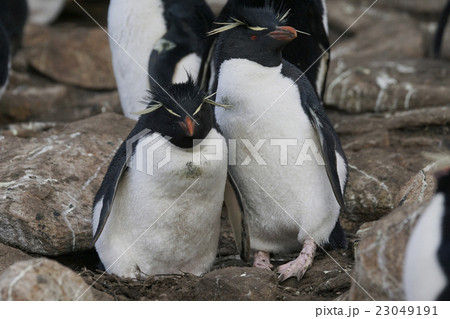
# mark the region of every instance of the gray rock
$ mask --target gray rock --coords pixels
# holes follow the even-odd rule
[[[89,286],[76,273],[54,261],[43,258],[18,262],[11,266],[4,272],[0,275],[0,300],[15,301],[88,301],[95,300]]]
[[[115,79],[112,66],[110,49],[107,34],[102,30],[98,28],[84,28],[80,27],[76,28],[51,28],[40,26],[28,26],[25,33],[24,45],[29,64],[35,69],[58,82],[74,85],[84,88],[93,89],[112,89],[116,88]]]
[[[88,249],[91,239],[91,207],[93,198],[101,183],[104,174],[116,150],[134,125],[134,122],[116,114],[106,113],[83,121],[72,123],[61,128],[57,127],[35,138],[27,139],[10,136],[1,136],[0,151],[0,199],[0,241],[19,248],[26,252],[48,255],[60,255]]]
[[[359,242],[356,255],[356,262],[352,276],[355,280],[352,284],[348,298],[349,301],[362,300],[391,301],[405,300],[402,287],[402,275],[405,249],[411,232],[423,209],[408,205],[401,207],[382,219],[361,228],[367,228],[361,241]]]
[[[363,60],[352,60],[352,56],[342,60],[335,60],[332,64],[332,71],[326,95],[326,102],[344,111],[353,113],[397,111],[433,107],[446,106],[450,100],[450,62],[423,59],[390,61],[375,62]],[[338,67],[342,72],[336,73]]]
[[[10,266],[19,261],[22,261],[32,259],[32,257],[15,248],[0,243],[0,274],[4,271]]]

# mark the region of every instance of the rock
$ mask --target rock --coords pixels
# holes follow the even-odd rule
[[[80,27],[74,28],[55,27],[51,28],[39,26],[28,26],[25,33],[24,45],[28,59],[29,64],[38,71],[56,81],[89,89],[116,89],[115,79],[112,66],[110,49],[107,34],[99,28],[84,28]]]
[[[424,168],[418,173],[414,176],[404,185],[396,196],[395,201],[396,206],[410,205],[414,205],[418,206],[424,202],[428,202],[433,197],[435,190],[436,186],[435,179],[433,175],[432,171],[436,164],[435,162],[428,165]]]
[[[81,121],[72,123],[61,128],[56,127],[36,138],[27,139],[10,136],[0,136],[0,184],[0,241],[19,248],[26,252],[48,255],[61,255],[88,249],[92,237],[91,222],[91,207],[94,196],[100,185],[106,170],[116,150],[134,125],[134,122],[116,114],[107,113]]]
[[[74,301],[78,300],[85,301],[90,301],[95,300],[88,285],[84,282],[82,278],[69,269],[53,261],[44,258],[40,258],[26,261],[18,262],[8,268],[0,277],[0,300],[17,301]]]
[[[376,114],[348,115],[330,110],[328,112],[340,138],[349,162],[349,179],[346,192],[346,211],[341,215],[348,221],[358,224],[379,219],[393,210],[400,203],[397,195],[409,180],[431,162],[423,156],[425,152],[435,153],[439,151],[446,151],[450,141],[448,137],[448,125],[450,121],[450,106],[409,111],[397,112],[393,114]],[[429,132],[424,134],[425,129]]]
[[[413,206],[408,205],[401,207],[379,221],[372,223],[359,243],[357,250],[353,276],[355,280],[352,284],[348,298],[349,301],[362,300],[391,301],[405,300],[402,287],[402,274],[405,249],[411,232],[416,222],[424,208],[418,209]]]
[[[19,250],[5,245],[1,243],[0,244],[0,274],[4,271],[10,266],[19,261],[22,261],[32,259],[32,257],[26,254]]]
[[[216,270],[207,274],[199,280],[197,291],[198,300],[211,301],[239,300],[240,301],[244,300],[248,301],[253,300],[275,300],[277,293],[277,279],[274,273],[269,270],[245,267],[241,268],[230,267],[224,269]]]
[[[425,1],[417,0],[398,0],[394,1],[390,0],[380,0],[376,3],[376,7],[386,9],[394,9],[398,10],[402,12],[409,12],[413,14],[418,15],[427,16],[432,15],[436,17],[440,15],[447,1],[448,0],[429,0]],[[363,4],[368,5],[372,4],[374,0],[355,0]]]
[[[4,124],[14,122],[35,121],[48,122],[52,121],[59,122],[70,122],[86,118],[104,112],[114,112],[122,114],[119,97],[117,91],[89,91],[73,87],[63,84],[57,84],[47,79],[34,75],[18,72],[12,72],[9,86],[0,102],[0,124]]]
[[[450,94],[448,88],[450,84],[450,62],[423,59],[390,61],[352,61],[351,56],[342,61],[336,60],[332,63],[332,70],[326,96],[326,103],[333,105],[344,111],[354,113],[395,111],[444,106],[449,104]],[[337,75],[337,68],[340,69]]]

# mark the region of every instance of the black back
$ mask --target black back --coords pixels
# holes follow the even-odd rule
[[[442,43],[443,37],[445,32],[445,28],[447,24],[450,13],[450,0],[449,0],[444,8],[439,21],[437,30],[435,36],[433,46],[433,53],[434,57],[438,57],[440,54]]]
[[[0,88],[4,86],[5,85],[8,78],[9,68],[9,57],[10,53],[9,44],[9,40],[6,32],[4,28],[2,23],[0,21]]]
[[[441,301],[450,301],[450,168],[446,175],[442,176],[438,181],[437,193],[443,194],[445,198],[444,203],[444,214],[442,224],[442,240],[440,245],[438,249],[438,260],[445,274],[447,281],[447,285],[442,293],[439,295],[438,300]]]
[[[167,31],[150,55],[149,64],[150,86],[155,85],[154,79],[163,87],[172,83],[172,80],[176,66],[181,59],[192,53],[196,53],[201,57],[205,49],[206,41],[206,33],[209,31],[214,20],[214,16],[211,10],[204,0],[164,0],[164,16],[166,23]]]
[[[11,48],[13,53],[21,47],[23,31],[27,18],[28,12],[28,8],[26,0],[0,0],[0,21],[3,25],[10,41]]]

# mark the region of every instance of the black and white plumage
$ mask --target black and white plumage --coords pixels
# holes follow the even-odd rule
[[[293,276],[301,277],[311,264],[316,245],[330,244],[335,247],[346,247],[347,241],[338,219],[340,211],[344,204],[343,197],[347,179],[347,162],[338,137],[326,114],[318,97],[308,80],[297,67],[282,58],[282,49],[289,41],[295,41],[296,33],[295,28],[283,26],[271,8],[241,8],[233,13],[231,22],[235,27],[224,26],[219,36],[214,57],[218,77],[217,102],[233,105],[227,113],[218,108],[215,113],[219,125],[227,139],[248,139],[254,146],[258,141],[267,140],[266,144],[260,145],[259,153],[266,163],[262,165],[247,160],[248,152],[237,152],[237,164],[229,167],[243,195],[245,211],[248,215],[251,248],[257,251],[254,265],[269,268],[268,253],[283,253],[297,251],[303,246],[303,255],[278,269],[281,281]],[[323,166],[314,161],[306,161],[300,165],[296,164],[300,150],[305,145],[316,146],[324,161]],[[293,138],[299,148],[287,154],[287,165],[280,164],[280,153],[269,143]]]
[[[218,22],[223,22],[227,21],[232,13],[238,10],[241,6],[252,7],[263,7],[270,3],[272,7],[276,8],[280,15],[287,13],[286,23],[297,30],[303,31],[298,36],[296,40],[287,44],[283,51],[283,58],[295,65],[301,70],[306,72],[306,75],[320,97],[324,94],[329,64],[330,58],[328,32],[328,24],[326,3],[325,0],[250,0],[229,0],[224,8],[218,18]]]
[[[209,270],[216,256],[219,236],[221,212],[227,175],[227,152],[225,140],[215,127],[212,107],[209,103],[205,93],[194,85],[190,78],[187,83],[170,85],[165,91],[155,88],[152,93],[153,99],[148,109],[151,113],[141,115],[135,127],[114,156],[93,204],[93,228],[95,247],[106,270],[121,276],[134,277],[138,275],[138,269],[148,275],[161,274],[190,273],[198,275]],[[208,160],[203,154],[215,154],[215,144],[197,148],[193,147],[208,139],[221,143],[224,153],[221,158]],[[153,160],[156,168],[152,175],[148,173],[149,164],[152,169]],[[167,155],[170,149],[170,160],[160,167]],[[195,158],[201,159],[201,163],[195,162]],[[150,157],[147,150],[152,150]],[[147,163],[146,170],[143,162]]]
[[[176,41],[180,41],[180,47],[171,53],[175,52],[183,54],[187,53],[182,45],[186,44],[175,33],[179,28],[185,29],[186,23],[196,33],[191,35],[191,39],[196,38],[206,22],[210,19],[211,11],[203,0],[199,0],[193,5],[192,1],[180,0],[111,0],[108,15],[108,31],[111,37],[110,42],[113,66],[123,111],[126,117],[137,119],[136,112],[141,111],[144,107],[139,103],[149,86],[149,80],[148,73],[150,56],[154,48],[161,53],[169,50]],[[150,74],[164,79],[165,77],[177,80],[186,78],[185,67],[195,79],[201,61],[194,55],[188,54],[179,60],[177,55],[174,62],[170,54],[166,57],[162,56],[155,60],[154,64],[150,65]],[[193,6],[198,10],[193,17]],[[183,30],[183,37],[189,31]],[[166,69],[161,68],[163,64],[167,65]],[[192,43],[188,51],[192,50]],[[172,41],[171,45],[166,41]],[[194,25],[190,25],[193,21]]]
[[[8,84],[11,56],[20,48],[21,44],[24,26],[27,18],[27,4],[25,0],[0,0],[0,98],[1,98]]]
[[[437,174],[438,178],[436,193],[428,205],[414,228],[408,243],[405,256],[403,282],[405,295],[406,300],[417,301],[428,301],[432,300],[443,301],[450,301],[450,167]]]
[[[164,13],[167,29],[166,34],[160,39],[156,43],[150,56],[149,64],[150,86],[155,85],[154,80],[160,85],[164,87],[173,83],[181,83],[187,81],[187,73],[196,80],[201,64],[201,57],[205,49],[207,33],[209,31],[214,20],[214,16],[208,5],[202,0],[185,0],[181,1],[164,1]]]
[[[449,0],[444,8],[439,21],[434,40],[433,45],[433,53],[434,57],[438,57],[440,54],[441,49],[442,45],[442,41],[444,36],[445,30],[450,14],[450,0]]]

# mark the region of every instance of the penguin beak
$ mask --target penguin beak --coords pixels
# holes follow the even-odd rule
[[[276,27],[275,31],[270,32],[268,35],[273,38],[277,40],[285,42],[289,42],[293,40],[297,37],[297,32],[294,28],[287,26]]]
[[[188,136],[191,137],[193,136],[194,132],[195,124],[189,116],[186,116],[185,120],[183,122],[179,122],[180,125]]]

